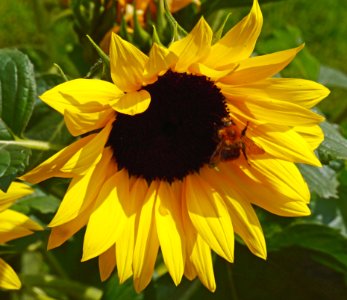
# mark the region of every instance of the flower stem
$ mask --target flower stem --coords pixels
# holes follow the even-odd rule
[[[1,140],[0,143],[0,147],[1,149],[2,145],[7,146],[13,145],[17,146],[21,146],[29,148],[35,150],[47,151],[52,150],[59,150],[63,147],[61,145],[57,145],[42,141],[37,140],[17,139],[15,140]]]

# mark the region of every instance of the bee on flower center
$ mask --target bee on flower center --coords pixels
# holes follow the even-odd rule
[[[246,160],[248,161],[247,153],[254,154],[263,154],[266,152],[254,143],[251,139],[246,136],[246,134],[248,127],[248,121],[246,126],[241,130],[239,128],[231,119],[226,117],[222,119],[223,126],[217,131],[218,137],[218,144],[210,159],[209,166],[214,168],[219,162],[223,162],[238,159],[242,153]]]

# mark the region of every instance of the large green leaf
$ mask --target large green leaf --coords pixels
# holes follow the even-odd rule
[[[221,298],[225,299],[260,300],[276,299],[287,300],[326,300],[330,299],[339,300],[345,300],[347,292],[344,274],[336,271],[328,267],[316,259],[317,252],[293,246],[273,252],[269,252],[267,260],[265,261],[253,255],[247,248],[237,245],[235,252],[235,263],[230,266],[230,273],[232,285],[229,286],[229,298]],[[206,298],[193,298],[195,299],[217,299],[212,297]],[[283,239],[288,238],[289,240],[291,236],[285,235]],[[237,297],[230,297],[231,292]],[[224,277],[228,276],[224,272]],[[216,269],[216,273],[220,270]]]
[[[17,176],[19,174],[23,173],[28,164],[29,157],[30,153],[31,153],[29,149],[23,147],[15,144],[12,138],[12,136],[5,123],[4,123],[0,117],[0,190],[6,191],[11,183]]]
[[[268,242],[268,248],[272,251],[293,246],[298,246],[318,252],[325,255],[330,258],[331,261],[335,261],[334,267],[344,271],[347,275],[347,238],[341,235],[339,231],[323,225],[315,224],[309,224],[296,224],[289,226],[279,233],[272,236],[272,237]]]
[[[13,133],[19,136],[22,134],[29,120],[32,113],[36,92],[36,86],[33,66],[26,55],[15,49],[0,49],[0,116]]]

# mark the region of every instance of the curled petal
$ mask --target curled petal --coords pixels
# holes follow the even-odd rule
[[[40,99],[59,112],[59,113],[64,114],[65,110],[69,110],[71,114],[78,113],[96,113],[104,110],[109,107],[109,102],[118,98],[124,93],[112,83],[105,81],[93,79],[76,79],[61,84],[47,91],[39,97]]]
[[[197,24],[189,34],[184,38],[171,44],[169,50],[176,54],[178,58],[178,60],[174,68],[178,72],[182,72],[186,71],[191,64],[199,62],[203,60],[207,56],[209,52],[211,47],[212,35],[212,31],[210,27],[206,21],[202,17]]]
[[[116,101],[111,103],[112,108],[117,112],[133,116],[134,115],[139,114],[145,111],[149,107],[151,99],[151,95],[145,90],[141,90],[139,91],[130,92],[125,94],[122,97]]]
[[[123,91],[128,92],[133,92],[139,89],[143,82],[143,74],[148,57],[144,54],[132,44],[124,40],[116,34],[112,33],[112,36],[110,48],[111,74],[112,79],[115,84]]]

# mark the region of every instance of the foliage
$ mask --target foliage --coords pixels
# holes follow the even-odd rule
[[[178,287],[174,286],[166,272],[158,273],[149,287],[141,294],[135,294],[131,281],[119,286],[116,274],[105,283],[100,283],[96,262],[79,263],[83,231],[64,246],[54,251],[46,251],[48,230],[0,247],[1,256],[6,258],[19,273],[25,287],[18,292],[0,292],[0,299],[140,299],[247,299],[345,299],[347,291],[347,170],[345,162],[347,158],[347,107],[344,100],[347,96],[347,66],[340,63],[347,52],[346,26],[336,27],[336,18],[346,24],[347,7],[344,1],[318,1],[314,6],[307,0],[282,1],[278,0],[259,1],[264,8],[265,30],[256,48],[257,53],[266,53],[292,47],[306,40],[306,48],[282,75],[317,80],[332,89],[332,95],[319,108],[328,119],[321,126],[325,134],[325,140],[317,151],[323,166],[319,168],[300,165],[300,169],[310,188],[312,195],[312,217],[284,220],[259,210],[268,245],[268,260],[265,262],[251,255],[241,241],[237,241],[235,263],[230,265],[215,256],[215,269],[218,288],[215,294],[208,292],[198,281],[190,282],[186,280]],[[73,137],[68,133],[62,117],[40,101],[38,95],[66,79],[88,76],[101,76],[107,67],[105,60],[100,60],[97,51],[86,35],[98,45],[112,26],[119,25],[119,34],[147,52],[153,40],[165,44],[185,34],[202,14],[216,32],[216,39],[238,20],[243,11],[243,6],[249,8],[252,1],[203,0],[200,10],[193,4],[172,15],[166,9],[162,0],[158,1],[158,13],[149,16],[146,25],[142,26],[135,17],[133,31],[128,31],[126,21],[117,15],[117,10],[109,4],[113,1],[73,0],[66,6],[67,1],[49,0],[19,1],[0,1],[0,34],[0,160],[0,189],[5,191],[13,180],[72,141]],[[51,180],[35,187],[35,193],[18,202],[14,208],[32,217],[43,225],[48,225],[67,187],[67,180]]]

